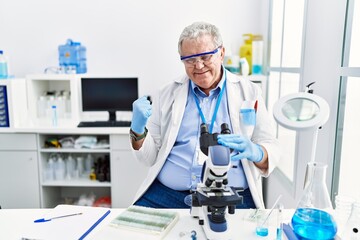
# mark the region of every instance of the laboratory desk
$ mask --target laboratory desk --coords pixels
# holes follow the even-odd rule
[[[34,220],[43,217],[45,213],[49,211],[49,209],[0,209],[0,239],[13,240],[25,240],[24,235],[34,224]],[[255,210],[249,209],[244,210],[236,210],[235,214],[228,216],[227,220],[230,239],[240,239],[244,240],[259,239],[267,239],[272,240],[276,239],[276,224],[273,219],[270,221],[269,228],[269,235],[266,237],[260,237],[255,234],[256,223],[248,218]],[[152,235],[126,230],[122,230],[109,226],[109,223],[125,209],[111,209],[111,213],[84,239],[104,239],[108,240],[115,239],[160,239]],[[206,239],[202,227],[198,224],[198,220],[190,216],[189,210],[183,209],[179,210],[174,210],[179,213],[179,220],[175,226],[168,232],[164,239],[169,239],[173,240],[182,239],[187,240],[191,239],[191,231],[195,230],[197,234],[197,240]],[[285,210],[283,215],[285,223],[291,216],[293,211]],[[62,239],[58,237],[67,229],[59,229],[58,233],[54,232],[54,239]],[[286,240],[285,234],[282,239]]]

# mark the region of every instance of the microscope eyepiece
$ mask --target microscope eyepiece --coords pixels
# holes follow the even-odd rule
[[[208,134],[209,133],[207,125],[204,123],[203,123],[200,125],[201,135],[206,134]]]
[[[230,134],[231,132],[227,123],[223,123],[221,126],[221,134]]]

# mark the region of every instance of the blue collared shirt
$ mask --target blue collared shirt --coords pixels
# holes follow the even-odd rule
[[[199,101],[200,106],[208,125],[210,125],[217,100],[225,79],[225,73],[217,87],[211,90],[208,96],[196,86],[191,80],[184,114],[175,143],[163,167],[158,176],[158,180],[167,187],[181,191],[185,190],[196,189],[197,184],[201,181],[202,164],[199,163],[198,156],[200,153],[199,143],[201,118],[193,95],[194,92]],[[232,131],[228,109],[226,89],[224,89],[218,112],[214,123],[213,132],[221,132],[221,123],[227,123]],[[248,186],[244,172],[240,161],[238,162],[232,162],[233,166],[228,173],[229,186],[248,188]]]

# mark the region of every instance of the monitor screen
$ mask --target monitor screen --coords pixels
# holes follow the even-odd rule
[[[103,77],[85,77],[81,79],[81,85],[82,107],[83,111],[109,111],[109,120],[116,120],[116,111],[132,111],[132,104],[138,97],[138,80],[137,78]]]

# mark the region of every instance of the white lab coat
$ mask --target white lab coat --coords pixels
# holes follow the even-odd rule
[[[149,132],[143,143],[142,147],[138,150],[133,150],[135,157],[141,162],[150,167],[147,177],[139,188],[135,197],[134,202],[142,196],[157,176],[165,162],[175,142],[183,116],[187,99],[189,87],[189,77],[185,75],[167,85],[154,97],[152,115],[149,120],[147,126]],[[280,154],[278,142],[275,137],[275,130],[270,120],[270,116],[267,111],[262,97],[260,88],[255,84],[245,78],[233,74],[227,71],[227,81],[226,86],[229,110],[233,133],[238,134],[243,134],[240,127],[240,110],[244,101],[253,101],[258,100],[258,104],[256,118],[256,124],[252,136],[252,141],[261,145],[268,151],[269,167],[268,172],[261,172],[252,162],[245,159],[241,160],[251,193],[254,201],[257,208],[264,208],[264,204],[262,190],[262,181],[261,176],[267,177],[271,172],[280,158]]]

